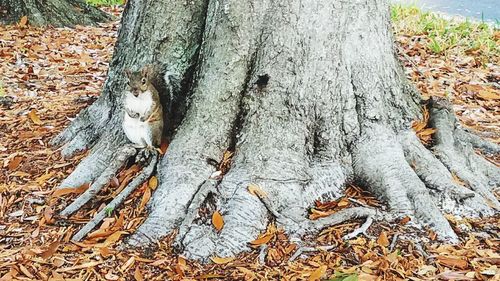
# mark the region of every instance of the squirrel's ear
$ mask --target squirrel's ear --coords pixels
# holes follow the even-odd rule
[[[126,77],[130,80],[131,76],[131,70],[130,69],[126,69],[124,72]]]
[[[153,70],[153,66],[150,64],[145,65],[142,69],[142,76],[148,78],[152,75]]]

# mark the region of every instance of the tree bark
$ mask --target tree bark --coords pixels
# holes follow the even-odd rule
[[[7,24],[18,23],[23,16],[27,16],[29,24],[38,26],[49,25],[58,27],[80,25],[95,25],[96,23],[109,21],[112,17],[99,9],[88,4],[83,0],[0,0],[0,23]]]
[[[371,209],[357,208],[312,223],[306,217],[315,200],[330,201],[342,195],[346,183],[358,182],[388,204],[391,214],[412,216],[417,223],[431,227],[444,239],[457,240],[456,236],[442,212],[471,216],[492,215],[500,206],[492,192],[500,180],[500,169],[473,153],[474,142],[467,141],[456,119],[444,101],[431,103],[431,122],[438,131],[435,145],[430,149],[421,144],[410,127],[411,121],[421,117],[420,96],[406,79],[394,51],[387,0],[332,1],[268,0],[253,1],[219,0],[185,2],[176,0],[156,0],[152,4],[147,1],[129,1],[125,9],[116,49],[102,96],[54,140],[54,144],[66,143],[63,154],[68,156],[92,146],[90,154],[60,186],[71,187],[94,181],[113,158],[114,151],[126,143],[121,128],[121,97],[124,81],[122,70],[127,67],[138,68],[147,63],[167,64],[181,82],[175,94],[177,110],[167,120],[171,125],[165,134],[173,136],[168,150],[157,167],[160,184],[149,203],[150,216],[127,243],[135,246],[150,245],[179,227],[176,243],[188,257],[203,259],[213,255],[230,256],[249,249],[248,242],[254,240],[273,219],[295,238],[318,230],[327,225],[358,217],[386,219],[390,216]],[[221,161],[226,150],[235,151],[230,170],[220,179],[212,177],[217,168],[209,163]],[[224,228],[219,232],[214,229],[206,212],[198,212],[199,207],[212,212],[219,211],[224,217]],[[250,184],[258,185],[268,196],[255,197],[247,191]],[[452,172],[464,180],[468,188],[454,183]],[[498,151],[497,145],[487,144],[490,149]]]

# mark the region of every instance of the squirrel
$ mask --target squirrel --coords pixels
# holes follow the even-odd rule
[[[124,71],[128,79],[128,83],[125,90],[124,99],[124,117],[122,127],[128,139],[133,143],[135,148],[145,148],[150,151],[159,149],[161,142],[163,127],[164,123],[163,116],[163,110],[158,90],[154,84],[157,74],[153,66],[147,65],[140,70],[133,72],[128,69]]]

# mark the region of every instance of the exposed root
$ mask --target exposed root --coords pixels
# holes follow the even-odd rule
[[[150,163],[145,167],[143,169],[140,174],[135,177],[124,189],[122,192],[121,192],[103,209],[94,216],[91,221],[90,221],[72,237],[72,241],[80,241],[88,233],[98,225],[108,214],[116,209],[131,193],[151,176],[156,166],[158,158],[158,154],[155,153],[151,158]]]
[[[452,213],[456,213],[462,215],[474,216],[481,215],[491,215],[491,210],[487,204],[481,196],[461,185],[455,180],[449,171],[428,149],[424,147],[413,132],[409,131],[401,135],[401,139],[406,159],[412,165],[415,172],[430,190],[436,202],[445,212]]]
[[[366,232],[373,222],[373,218],[370,216],[369,215],[366,219],[365,223],[363,223],[363,225],[356,229],[352,232],[348,234],[346,234],[343,238],[344,240],[348,240],[356,237],[360,234],[365,234],[363,235],[368,236],[366,233]]]
[[[183,240],[186,235],[190,229],[191,226],[197,215],[199,209],[206,199],[210,193],[216,193],[216,187],[219,181],[209,179],[202,184],[190,203],[183,221],[180,225],[178,233],[176,237],[175,243],[177,247],[182,248],[183,246]]]
[[[90,152],[89,155],[82,160],[71,174],[60,184],[58,188],[78,187],[82,185],[94,181],[107,167],[112,162],[117,150],[121,147],[123,147],[128,143],[123,133],[124,132],[113,130],[103,135],[103,136]]]
[[[500,203],[491,190],[497,187],[500,181],[500,169],[476,155],[470,143],[465,143],[459,138],[455,136],[459,135],[464,136],[464,132],[460,128],[457,120],[449,104],[446,100],[434,99],[431,104],[430,117],[430,124],[437,130],[434,135],[435,143],[434,150],[438,158],[448,169],[464,182],[473,190],[484,198],[492,208],[500,210]],[[476,143],[469,133],[468,140]]]
[[[83,194],[82,194],[74,201],[62,211],[60,215],[63,217],[67,217],[81,208],[85,204],[90,200],[104,187],[109,183],[111,179],[116,173],[126,162],[129,158],[136,154],[136,149],[131,146],[127,145],[121,149],[114,159],[100,175]]]
[[[93,104],[82,111],[71,124],[50,141],[50,146],[59,146],[65,144],[61,152],[64,158],[69,158],[80,152],[84,151],[91,147],[94,143],[102,134],[104,126],[109,123],[111,114],[113,109],[111,105],[106,107],[103,96]],[[117,121],[118,116],[115,116],[115,120],[113,120],[112,124],[122,124]],[[113,126],[110,126],[106,131],[113,131]]]
[[[464,128],[458,128],[455,132],[456,137],[462,142],[465,143],[469,143],[475,148],[476,148],[480,149],[486,153],[494,155],[500,153],[500,145],[488,141],[484,139]]]
[[[353,152],[355,158],[354,163],[355,172],[359,180],[367,186],[373,193],[387,202],[393,212],[414,216],[422,223],[434,229],[442,239],[449,239],[453,241],[457,241],[457,236],[439,209],[434,203],[425,185],[420,179],[404,157],[404,151],[393,132],[383,127],[375,126],[369,130],[366,130],[366,134],[358,144],[356,148]]]
[[[346,221],[351,220],[362,218],[370,218],[370,220],[380,220],[386,217],[387,215],[375,209],[363,207],[354,207],[341,210],[327,217],[321,218],[313,221],[309,221],[308,228],[311,232],[316,233],[327,227],[328,227],[342,223]]]

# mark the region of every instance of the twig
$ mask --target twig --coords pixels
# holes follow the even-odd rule
[[[267,248],[268,248],[267,244],[264,244],[260,246],[260,251],[258,256],[259,264],[264,265],[265,265],[265,260],[267,253]]]
[[[72,241],[79,241],[96,226],[106,217],[109,210],[113,210],[120,204],[139,186],[149,178],[155,169],[158,158],[158,154],[154,153],[150,162],[141,172],[141,173],[132,180],[123,191],[116,196],[106,207],[96,214],[94,218],[90,221],[77,233],[73,236]]]
[[[389,247],[389,252],[392,252],[396,244],[399,234],[397,232],[393,237],[392,241]]]
[[[336,247],[332,245],[328,245],[329,246],[306,247],[306,246],[301,247],[290,257],[289,261],[293,261],[298,258],[298,257],[304,253],[308,252],[308,253],[320,251],[328,251]]]
[[[185,236],[189,230],[191,225],[196,217],[199,208],[203,203],[206,199],[209,194],[216,192],[216,187],[219,181],[215,180],[208,179],[202,184],[201,184],[198,190],[193,197],[190,203],[187,211],[183,221],[179,227],[179,231],[176,237],[175,244],[178,246],[182,246],[182,242]]]
[[[108,184],[112,177],[115,176],[116,171],[122,167],[127,160],[136,153],[136,149],[130,146],[125,146],[119,153],[117,157],[110,164],[83,194],[82,194],[72,203],[63,210],[59,215],[63,217],[68,217],[73,213],[77,211],[97,194],[102,188]]]
[[[373,222],[373,218],[370,216],[368,216],[364,224],[350,233],[345,235],[343,238],[344,240],[348,240],[358,236],[359,234],[363,234],[366,236],[367,236],[366,232]]]
[[[353,219],[362,218],[371,218],[370,224],[373,219],[380,219],[379,217],[385,216],[380,212],[374,209],[369,208],[365,207],[352,207],[354,208],[349,208],[341,210],[327,217],[321,218],[314,221],[310,221],[310,226],[309,231],[317,232],[327,227],[339,224],[346,221]],[[366,225],[364,224],[362,227]]]

